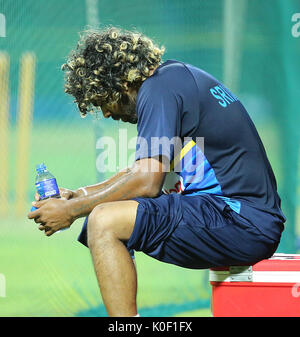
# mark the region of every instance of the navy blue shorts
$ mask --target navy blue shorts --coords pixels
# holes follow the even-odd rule
[[[200,269],[221,266],[247,264],[252,264],[269,257],[276,251],[279,241],[266,236],[255,226],[249,221],[230,209],[228,205],[220,199],[206,194],[194,196],[187,196],[178,194],[160,195],[156,198],[139,198],[133,199],[138,202],[137,215],[133,232],[127,243],[128,251],[141,251],[158,260],[187,268]],[[86,221],[85,225],[79,237],[79,241],[86,245]]]

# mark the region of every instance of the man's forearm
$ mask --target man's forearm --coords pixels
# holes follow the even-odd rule
[[[129,168],[125,168],[116,174],[112,177],[100,183],[92,185],[86,186],[84,187],[85,190],[88,195],[94,194],[94,193],[98,192],[104,188],[110,185],[117,180],[126,173],[128,173],[130,169]],[[82,189],[84,189],[82,188],[80,188],[76,190],[75,195],[79,197],[84,196],[85,194]]]
[[[95,187],[94,192],[87,195],[70,200],[70,211],[73,218],[76,219],[81,217],[86,216],[98,205],[105,202],[117,201],[124,200],[128,200],[137,197],[152,197],[154,196],[150,186],[145,186],[145,177],[134,172],[130,169],[128,169],[120,174],[113,177],[107,181],[100,187]],[[90,192],[93,190],[88,190]]]

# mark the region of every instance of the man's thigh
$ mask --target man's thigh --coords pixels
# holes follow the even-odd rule
[[[124,201],[118,201],[105,203],[100,205],[96,207],[90,215],[86,217],[80,234],[77,240],[88,248],[88,226],[90,218],[93,212],[94,220],[99,220],[99,226],[111,226],[122,240],[127,241],[131,234],[133,230],[136,218],[138,202],[133,200],[128,200]],[[133,256],[133,251],[131,251],[131,255]]]
[[[101,204],[95,207],[91,213],[88,222],[91,223],[88,227],[88,232],[89,234],[93,232],[94,235],[97,235],[97,232],[108,231],[112,232],[117,238],[123,241],[127,241],[131,235],[135,224],[138,202],[133,200],[127,200],[123,201],[108,202]]]

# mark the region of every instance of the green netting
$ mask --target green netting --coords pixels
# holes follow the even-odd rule
[[[118,137],[119,130],[127,129],[129,139],[136,135],[135,127],[107,120],[81,119],[71,98],[63,93],[63,75],[59,68],[78,39],[78,33],[89,25],[115,25],[127,29],[136,28],[166,47],[165,59],[177,59],[202,68],[225,82],[244,103],[256,125],[264,144],[276,176],[283,209],[288,219],[279,252],[294,252],[298,249],[296,238],[300,235],[299,198],[299,149],[300,135],[299,131],[300,25],[300,6],[298,0],[196,0],[192,1],[170,0],[155,1],[61,0],[40,1],[26,0],[0,0],[0,53],[9,59],[9,97],[0,96],[1,107],[8,100],[9,124],[0,126],[0,136],[9,133],[8,143],[0,142],[0,151],[5,155],[0,162],[0,173],[8,182],[8,187],[0,186],[0,192],[8,201],[7,209],[1,208],[2,213],[0,236],[0,274],[6,277],[6,296],[0,309],[0,315],[82,315],[105,314],[99,294],[87,251],[74,245],[81,224],[51,241],[43,239],[25,218],[34,192],[34,166],[44,161],[61,186],[72,188],[92,184],[113,174],[100,172],[97,160],[101,154],[98,139],[104,136]],[[208,306],[210,293],[206,272],[187,271],[153,262],[141,256],[136,259],[142,261],[140,307],[154,315],[174,315]],[[23,141],[29,144],[27,149],[20,151],[18,116],[20,96],[20,67],[22,58],[27,51],[35,55],[34,92],[29,131]],[[16,210],[17,190],[16,182],[21,171],[24,190],[21,211]],[[52,263],[43,261],[43,254],[51,258]],[[161,287],[161,275],[166,275],[165,284]],[[41,290],[40,282],[47,284]],[[18,280],[22,272],[22,285]],[[10,172],[4,170],[6,164]],[[53,281],[47,282],[48,277]]]

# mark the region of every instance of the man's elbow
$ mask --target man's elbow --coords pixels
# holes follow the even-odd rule
[[[148,185],[143,187],[142,193],[143,197],[148,198],[154,198],[158,196],[161,192],[161,188],[158,187],[153,185]]]
[[[154,198],[158,196],[161,192],[162,186],[156,182],[151,181],[151,179],[146,179],[148,180],[143,179],[142,183],[140,185],[140,193],[141,197],[150,198]]]
[[[165,177],[165,172],[163,169],[162,165],[158,160],[151,158],[146,158],[148,159],[143,159],[135,163],[133,167],[131,172],[133,173],[136,178],[135,182],[137,187],[139,191],[138,193],[141,197],[150,198],[154,198],[160,195]],[[155,168],[151,171],[149,168]]]

